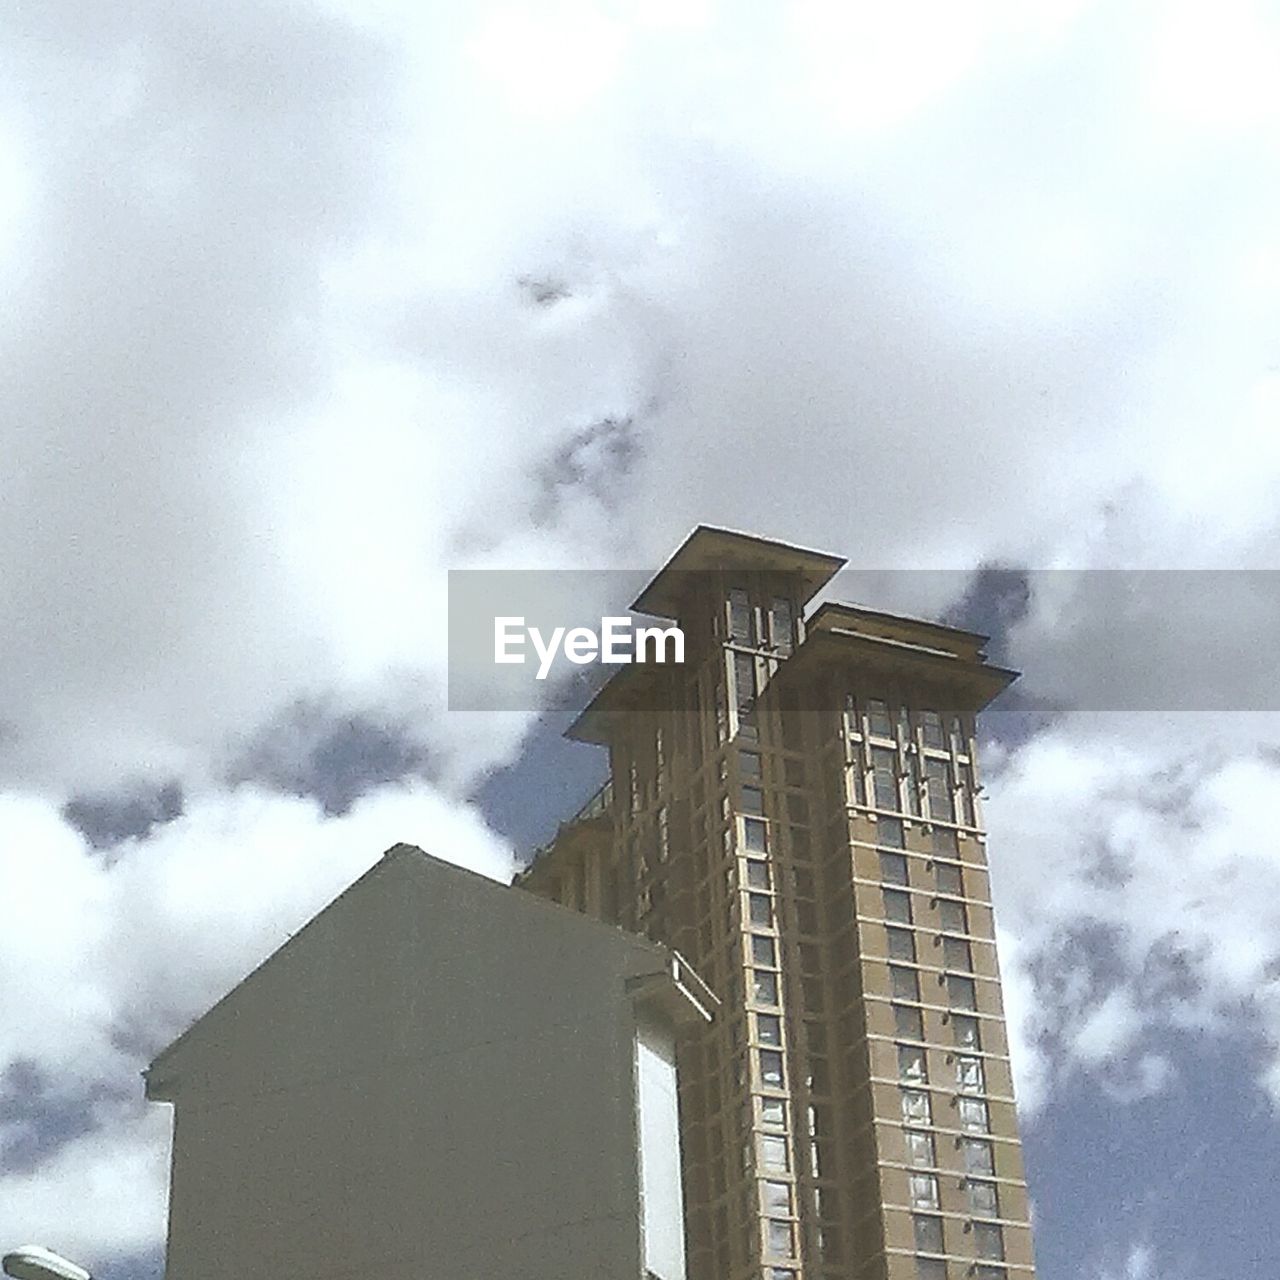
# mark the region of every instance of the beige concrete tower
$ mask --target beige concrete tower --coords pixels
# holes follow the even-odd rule
[[[725,1004],[715,1024],[687,1035],[680,1048],[680,1100],[690,1280],[1033,1280],[1032,1248],[1002,1005],[976,771],[974,715],[1014,678],[983,659],[983,637],[934,624],[828,603],[803,618],[805,606],[843,563],[839,558],[725,531],[699,527],[639,597],[636,610],[678,620],[687,637],[683,667],[623,666],[576,722],[569,735],[609,747],[612,780],[521,877],[525,887],[664,942],[687,957]]]

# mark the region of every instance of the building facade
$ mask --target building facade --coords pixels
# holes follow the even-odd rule
[[[637,611],[676,620],[686,634],[684,666],[624,666],[595,697],[568,735],[608,748],[611,781],[520,877],[523,887],[670,945],[686,956],[724,1003],[714,1024],[693,1029],[680,1043],[680,1103],[690,1280],[1034,1280],[1032,1244],[996,953],[975,747],[975,715],[1015,677],[985,661],[982,635],[846,606],[805,607],[844,562],[836,557],[703,526],[694,532],[634,603]]]
[[[269,1276],[403,1280],[445,1275],[459,1280],[686,1279],[673,1043],[680,1025],[710,1017],[714,1001],[680,958],[661,947],[399,845],[161,1054],[146,1072],[147,1097],[175,1107],[166,1275],[171,1280],[225,1280]]]

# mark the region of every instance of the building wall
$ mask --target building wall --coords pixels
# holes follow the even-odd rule
[[[176,1100],[168,1270],[169,1280],[198,1280],[278,1274],[310,1278],[448,1276],[459,1280],[562,1280],[566,1277],[643,1275],[637,1142],[636,1019],[626,980],[664,968],[663,952],[618,931],[412,853],[390,855],[255,974],[151,1068],[150,1096]],[[657,1270],[661,1280],[683,1280],[681,1269]]]

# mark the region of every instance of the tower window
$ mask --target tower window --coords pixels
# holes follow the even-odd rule
[[[919,985],[915,970],[890,965],[890,983],[892,995],[896,999],[919,1001]]]
[[[947,854],[958,857],[958,842],[957,833],[949,828],[934,827],[932,838],[932,845],[934,853]]]
[[[730,639],[748,645],[753,643],[753,613],[748,594],[744,589],[734,588],[729,591],[729,615]]]
[[[762,1165],[766,1170],[785,1172],[789,1167],[788,1151],[785,1138],[779,1136],[761,1135],[759,1139],[759,1147]]]
[[[908,1162],[918,1167],[936,1167],[936,1156],[932,1134],[928,1132],[905,1130],[904,1135]]]
[[[900,854],[882,851],[879,855],[880,866],[882,879],[890,884],[904,886],[908,885],[908,869],[906,857]]]
[[[864,804],[864,795],[862,773],[859,764],[855,763],[846,769],[847,803],[851,805],[860,806]]]
[[[900,807],[896,777],[896,753],[893,749],[881,747],[873,747],[871,751],[875,808],[897,811]]]
[[[789,1257],[794,1253],[792,1225],[789,1221],[766,1219],[765,1246],[770,1255]]]
[[[927,1068],[924,1048],[912,1045],[897,1045],[897,1051],[899,1078],[916,1083],[927,1082]]]
[[[762,1185],[762,1202],[767,1213],[789,1216],[792,1212],[792,1199],[790,1183],[775,1181],[764,1181]]]
[[[987,1104],[983,1099],[971,1097],[960,1097],[958,1103],[961,1127],[970,1131],[986,1133],[990,1129]]]
[[[986,1217],[999,1217],[999,1204],[997,1186],[993,1183],[970,1179],[965,1182],[970,1212],[973,1216]]]
[[[981,1059],[973,1056],[958,1056],[956,1063],[956,1075],[958,1089],[969,1092],[984,1092],[985,1086],[983,1064]]]
[[[888,739],[893,738],[893,727],[887,704],[882,700],[871,699],[867,704],[868,730],[872,736]]]
[[[888,920],[900,924],[912,924],[911,902],[909,894],[899,889],[886,888],[882,890],[883,896],[885,915]]]
[[[929,801],[930,816],[946,821],[954,821],[955,816],[950,767],[947,761],[931,758],[925,760],[926,781]]]
[[[913,1209],[935,1210],[939,1209],[939,1192],[937,1178],[932,1174],[910,1174],[909,1179],[909,1188],[910,1202]]]
[[[919,1090],[904,1088],[901,1092],[901,1101],[902,1117],[905,1122],[919,1124],[928,1124],[932,1123],[929,1093]]]
[[[783,597],[775,597],[772,602],[770,613],[771,640],[774,648],[785,655],[792,651],[793,643],[793,624],[792,607],[790,601]]]
[[[917,1251],[928,1253],[940,1253],[944,1252],[942,1219],[938,1216],[917,1214],[912,1217]]]
[[[781,1020],[777,1015],[767,1014],[756,1014],[757,1039],[763,1044],[773,1046],[780,1046],[782,1042],[782,1033]]]
[[[753,977],[753,995],[756,1002],[760,1004],[775,1006],[779,1005],[777,975],[773,971],[756,969],[752,971]]]
[[[943,937],[944,963],[947,969],[955,970],[972,971],[973,967],[971,948],[967,940],[947,935]]]
[[[941,926],[943,930],[949,933],[965,934],[969,932],[968,928],[967,913],[963,903],[949,899],[939,899],[938,908]]]
[[[1002,1229],[999,1224],[986,1222],[976,1222],[973,1229],[977,1255],[983,1259],[996,1260],[1004,1260],[1005,1254]]]
[[[993,1177],[995,1173],[993,1150],[992,1144],[986,1140],[973,1138],[965,1138],[961,1142],[965,1173],[982,1177]]]
[[[736,704],[741,712],[749,709],[755,699],[755,661],[750,655],[737,652],[734,656],[734,668]]]
[[[905,1039],[914,1040],[924,1040],[921,1010],[912,1006],[894,1004],[893,1009],[895,1024],[895,1034]]]
[[[920,786],[918,773],[917,758],[914,754],[906,757],[905,766],[907,801],[909,810],[913,816],[921,816]]]
[[[962,871],[958,865],[945,862],[935,862],[935,879],[937,890],[940,894],[945,894],[960,897],[964,896]]]
[[[758,1059],[760,1078],[763,1084],[773,1087],[782,1088],[784,1081],[782,1054],[774,1050],[767,1050],[763,1049],[758,1051]]]
[[[763,1097],[759,1100],[761,1123],[764,1125],[777,1128],[785,1128],[786,1119],[785,1114],[785,1104],[782,1099],[773,1097]]]
[[[880,816],[876,825],[876,844],[896,849],[901,849],[905,847],[905,841],[903,823],[901,819],[884,816]]]
[[[914,963],[916,959],[916,954],[913,934],[907,929],[888,927],[886,931],[888,943],[888,952],[891,959],[910,963]]]

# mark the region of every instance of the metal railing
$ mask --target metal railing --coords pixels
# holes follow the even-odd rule
[[[606,815],[613,804],[613,781],[611,776],[586,802],[578,811],[569,818],[560,823],[556,839],[567,828],[581,821],[586,821]],[[524,870],[527,871],[555,846],[555,837],[550,842],[534,849]]]
[[[613,800],[613,781],[611,776],[568,822],[570,823],[590,819],[603,815],[611,808]]]

